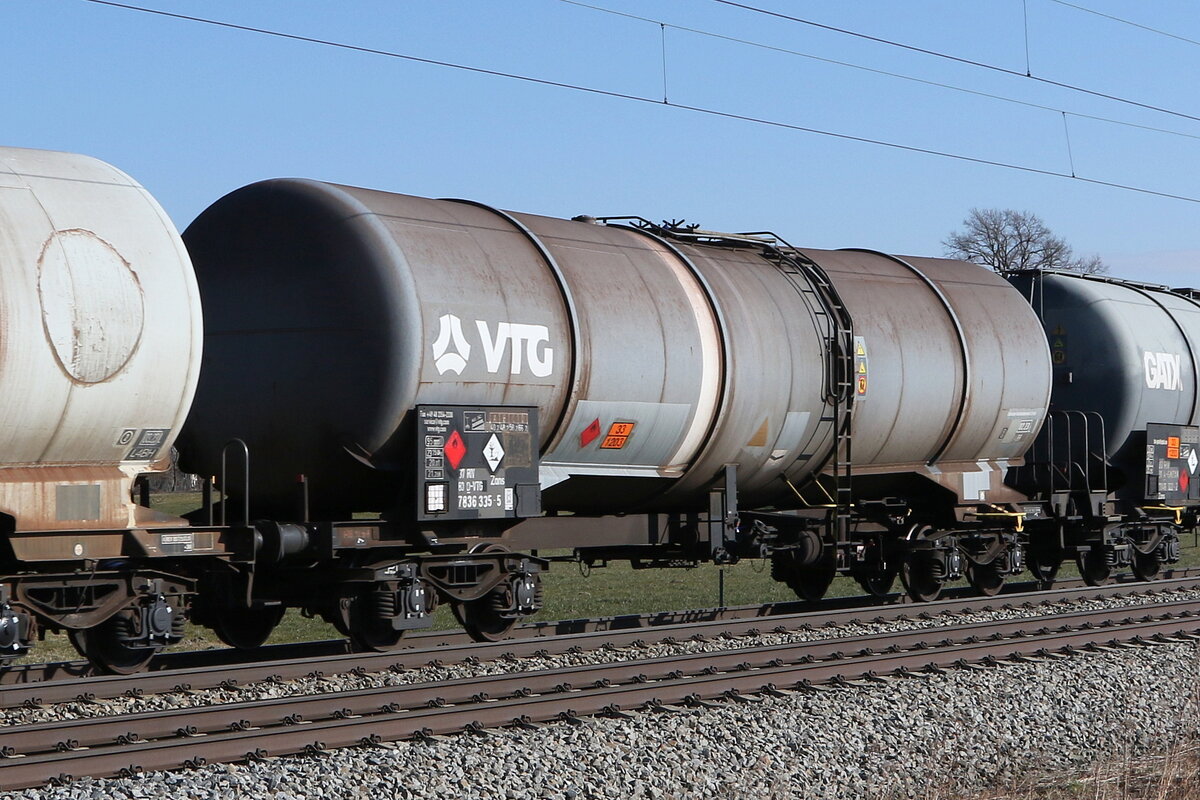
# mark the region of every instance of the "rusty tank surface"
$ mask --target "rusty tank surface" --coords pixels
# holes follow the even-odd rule
[[[572,221],[507,212],[464,201],[433,200],[304,180],[274,180],[239,189],[211,206],[185,232],[205,303],[207,334],[201,384],[185,435],[186,467],[211,475],[218,464],[220,443],[237,436],[248,443],[253,461],[292,467],[286,471],[251,471],[256,514],[294,509],[295,488],[286,476],[307,475],[312,508],[330,512],[392,509],[415,465],[411,457],[411,414],[417,405],[471,403],[537,407],[540,426],[542,502],[547,509],[597,513],[694,508],[726,464],[737,463],[740,501],[749,506],[800,507],[799,488],[831,464],[838,424],[853,404],[855,479],[874,474],[880,491],[917,473],[971,502],[1001,497],[1004,467],[1021,456],[1045,416],[1050,384],[1048,352],[1035,314],[1001,277],[976,265],[933,259],[902,259],[874,252],[799,250],[785,256],[820,264],[856,322],[850,375],[835,375],[826,293],[808,273],[784,267],[748,242],[706,236],[678,242],[636,225]],[[840,405],[829,398],[834,380],[850,388]]]
[[[200,364],[202,327],[199,297],[188,255],[169,218],[144,188],[120,170],[88,156],[0,147],[0,316],[4,321],[0,349],[0,509],[15,531],[78,529],[124,529],[164,522],[163,517],[129,502],[131,483],[138,474],[165,467],[167,456],[191,404]],[[18,557],[36,559],[39,551],[34,539],[13,540]],[[74,555],[88,556],[89,540],[80,538]]]
[[[856,475],[875,474],[877,486],[885,474],[920,474],[955,492],[962,502],[1013,499],[1004,487],[1005,472],[1024,455],[1043,423],[1050,400],[1051,387],[1047,344],[1035,318],[1002,277],[989,269],[967,262],[936,258],[904,257],[862,250],[807,252],[824,266],[853,314],[857,343],[866,354],[857,357],[854,418],[854,459]]]

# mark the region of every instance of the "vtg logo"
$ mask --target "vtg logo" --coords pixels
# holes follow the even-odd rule
[[[1151,389],[1178,390],[1183,391],[1181,375],[1181,356],[1177,354],[1144,351],[1144,361],[1145,379],[1147,387]]]
[[[553,370],[554,351],[549,345],[549,328],[544,325],[502,322],[496,324],[496,331],[493,336],[488,322],[476,319],[475,326],[479,334],[487,371],[493,374],[500,373],[506,351],[510,352],[509,362],[511,375],[521,374],[527,362],[530,374],[538,377],[549,377]],[[460,376],[468,364],[473,349],[464,332],[461,319],[451,313],[440,316],[438,334],[432,345],[434,364],[439,374],[450,372]]]

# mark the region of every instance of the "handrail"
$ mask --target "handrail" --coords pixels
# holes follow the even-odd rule
[[[235,438],[228,441],[223,447],[221,453],[221,489],[224,496],[221,503],[220,525],[227,525],[226,510],[228,502],[228,495],[225,491],[227,487],[227,457],[230,447],[240,446],[242,455],[243,471],[242,524],[249,525],[250,519],[249,489],[250,485],[250,458],[247,444],[239,438]]]
[[[1044,485],[1050,491],[1069,491],[1108,492],[1106,437],[1103,417],[1098,412],[1069,409],[1053,410],[1047,416],[1044,428],[1035,441],[1025,465],[1030,470],[1034,484],[1040,488]],[[1040,471],[1045,471],[1046,479],[1045,485],[1037,479]]]

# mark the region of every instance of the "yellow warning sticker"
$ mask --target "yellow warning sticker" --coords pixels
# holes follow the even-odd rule
[[[766,447],[769,430],[769,417],[765,417],[759,428],[747,443],[747,447]]]
[[[867,390],[868,360],[865,344],[865,337],[854,336],[855,351],[854,364],[857,375],[856,386],[856,391],[858,395],[865,395]]]

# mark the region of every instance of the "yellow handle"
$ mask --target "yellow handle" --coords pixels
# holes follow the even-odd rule
[[[1148,510],[1155,510],[1170,511],[1174,512],[1176,525],[1181,525],[1183,512],[1186,507],[1160,506],[1145,506],[1144,508]]]
[[[1022,532],[1024,529],[1024,524],[1025,512],[1004,512],[999,511],[995,512],[971,512],[974,516],[983,518],[990,517],[1015,518],[1015,532]]]

